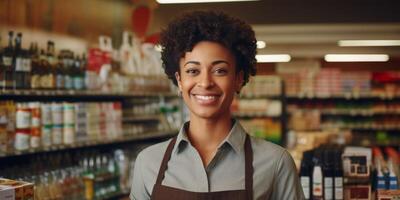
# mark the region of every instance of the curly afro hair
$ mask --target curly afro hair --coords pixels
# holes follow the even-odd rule
[[[186,52],[190,52],[196,44],[202,41],[207,41],[216,42],[224,46],[231,51],[236,60],[236,71],[243,71],[244,77],[243,87],[248,81],[250,75],[254,76],[256,73],[256,61],[255,57],[256,53],[256,43],[255,34],[251,27],[243,21],[220,12],[208,11],[196,11],[187,13],[175,19],[162,31],[160,39],[160,44],[162,47],[161,59],[162,57],[164,71],[176,86],[175,72],[179,72],[179,62]]]

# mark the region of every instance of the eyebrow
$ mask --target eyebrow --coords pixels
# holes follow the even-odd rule
[[[213,60],[212,65],[216,65],[222,63],[226,63],[224,64],[230,65],[230,63],[224,60],[216,60],[218,61],[214,61]],[[186,66],[188,64],[200,65],[200,62],[196,61],[189,61],[185,63],[184,66]]]

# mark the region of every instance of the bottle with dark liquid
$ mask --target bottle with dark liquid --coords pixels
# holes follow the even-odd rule
[[[23,89],[25,85],[24,81],[25,79],[25,57],[26,52],[22,49],[21,45],[22,39],[22,34],[20,33],[18,33],[16,38],[15,39],[15,51],[13,60],[14,76],[14,81],[13,85],[14,89]]]
[[[39,87],[40,89],[44,89],[48,88],[48,83],[49,68],[48,70],[49,65],[45,51],[46,50],[41,49],[39,57],[39,68],[38,72],[40,81]]]
[[[47,81],[46,88],[49,89],[55,89],[56,87],[56,62],[55,55],[54,42],[50,41],[48,41],[47,46],[47,59],[48,63],[47,70],[48,68],[47,75]]]
[[[4,88],[5,84],[5,71],[2,59],[3,55],[3,50],[1,44],[1,35],[0,37],[0,88]]]
[[[58,57],[58,61],[56,67],[56,88],[59,89],[65,89],[65,85],[64,70],[65,63],[64,62],[65,59],[62,50]]]
[[[69,90],[72,89],[73,89],[73,83],[72,74],[74,62],[73,57],[73,52],[72,52],[68,50],[65,52],[66,56],[65,54],[66,61],[66,65],[64,67],[65,75],[64,73],[65,81],[65,88]]]
[[[40,79],[41,73],[40,58],[37,43],[31,43],[30,50],[29,49],[31,56],[31,63],[32,67],[31,76],[31,82],[30,84],[32,89],[39,89],[40,87]]]
[[[13,42],[12,42],[14,35],[13,31],[10,31],[8,35],[8,45],[4,50],[2,56],[2,60],[4,71],[4,76],[3,81],[4,79],[4,85],[2,86],[8,89],[9,89],[13,88],[14,76],[13,64],[14,50]]]

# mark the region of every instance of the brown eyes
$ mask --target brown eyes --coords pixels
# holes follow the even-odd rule
[[[228,72],[226,69],[222,68],[218,68],[214,70],[213,69],[212,73],[218,76],[223,76],[229,73]],[[189,75],[194,76],[200,74],[200,70],[196,69],[189,69],[185,70],[185,73]]]

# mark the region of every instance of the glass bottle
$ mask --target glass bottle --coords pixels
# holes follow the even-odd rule
[[[54,42],[50,41],[48,41],[47,46],[47,53],[48,67],[48,71],[47,84],[48,84],[46,88],[51,89],[55,89],[56,87],[56,83],[55,85],[56,79],[56,72],[55,68],[56,66],[55,51],[54,46]]]
[[[60,90],[61,89],[65,89],[65,85],[64,70],[63,70],[65,65],[64,62],[64,58],[65,60],[63,53],[61,52],[58,56],[58,62],[57,62],[55,67],[56,69],[56,88]]]
[[[21,45],[22,41],[22,33],[18,33],[16,38],[15,39],[15,51],[13,63],[14,69],[14,89],[23,89],[28,88],[27,83],[27,74],[30,73],[30,64],[27,63],[31,61],[28,54],[26,50],[22,49]]]
[[[5,86],[5,70],[3,62],[3,50],[1,44],[1,36],[0,39],[0,88],[4,88]]]
[[[39,59],[39,69],[38,71],[40,78],[39,77],[40,81],[39,88],[42,89],[47,89],[48,87],[48,82],[49,70],[49,66],[48,59],[46,55],[45,50],[41,49]]]
[[[8,89],[14,88],[13,87],[14,75],[13,70],[13,66],[14,48],[13,43],[12,41],[14,36],[14,32],[12,31],[11,30],[8,34],[8,46],[4,49],[2,57],[2,61],[4,69],[4,76],[3,81],[4,79],[4,84],[3,86]]]
[[[41,74],[40,57],[38,49],[37,43],[31,43],[30,50],[29,49],[31,56],[31,65],[32,69],[31,74],[31,80],[30,85],[32,89],[36,89],[40,88],[40,78]]]

